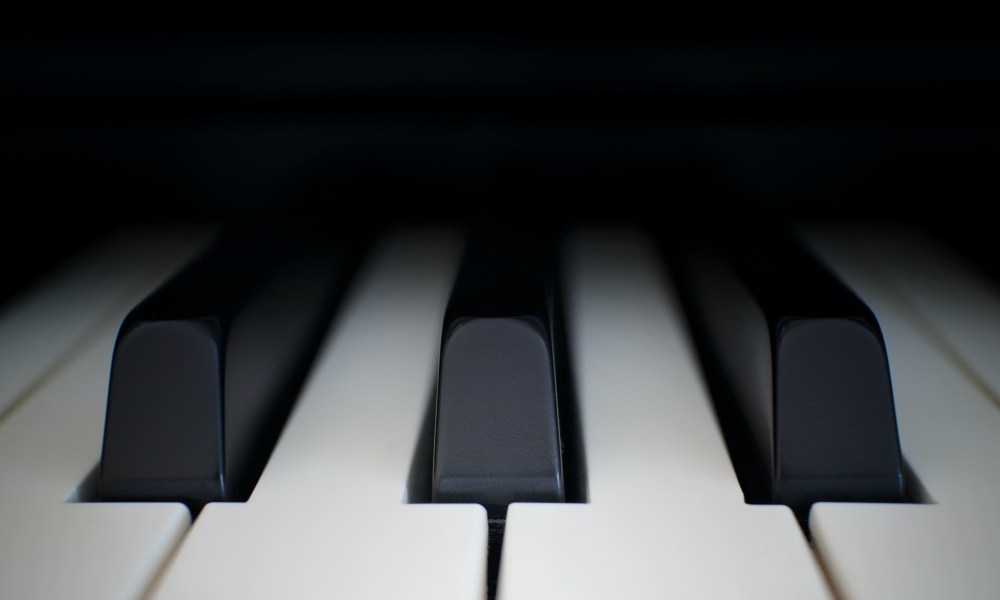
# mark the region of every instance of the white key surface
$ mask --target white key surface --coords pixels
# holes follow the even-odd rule
[[[1000,313],[994,305],[975,300],[975,280],[966,279],[964,267],[943,278],[939,284],[954,290],[931,293],[936,281],[921,281],[914,264],[901,259],[902,253],[913,251],[912,258],[927,258],[929,266],[951,257],[934,255],[927,245],[917,251],[908,236],[818,228],[806,230],[806,237],[819,254],[873,310],[881,326],[889,358],[902,452],[929,504],[915,505],[820,504],[813,506],[810,523],[818,552],[839,593],[848,598],[938,598],[943,597],[988,598],[1000,595],[1000,570],[995,567],[995,557],[1000,555],[1000,519],[995,508],[1000,500],[1000,411],[981,380],[970,368],[981,370],[986,363],[967,363],[967,352],[978,345],[996,342],[987,340]],[[969,318],[984,314],[982,338],[966,336]],[[945,276],[937,267],[929,267],[927,277]]]
[[[256,488],[246,504],[210,504],[198,518],[151,596],[157,600],[199,597],[274,598],[481,598],[485,596],[487,529],[485,510],[476,505],[406,505],[406,485],[421,425],[434,391],[443,316],[458,262],[461,244],[453,234],[402,232],[384,241],[356,280]]]
[[[71,349],[58,369],[50,368],[43,380],[32,386],[29,395],[0,424],[0,564],[0,598],[136,598],[142,595],[187,527],[190,517],[183,505],[74,504],[66,501],[81,494],[79,488],[100,458],[110,363],[117,331],[126,313],[150,291],[195,255],[208,240],[205,234],[184,235],[151,232],[118,242],[111,254],[128,256],[129,269],[109,271],[101,258],[93,271],[84,263],[69,279],[86,272],[104,273],[104,278],[95,282],[119,291],[115,298],[105,298],[104,314],[91,325],[93,332]],[[76,290],[75,285],[53,282],[53,289]],[[60,302],[68,307],[76,296],[70,295]],[[71,335],[81,334],[82,329],[72,329]],[[54,334],[43,327],[45,335]]]
[[[1000,406],[1000,364],[997,359],[1000,354],[1000,287],[985,274],[967,263],[953,251],[927,235],[911,230],[893,228],[862,231],[855,239],[878,264],[881,273],[885,275],[944,351],[969,371],[969,375],[977,379]]]
[[[508,512],[500,572],[499,597],[505,600],[619,598],[827,598],[831,594],[795,518],[785,506],[746,506],[712,409],[679,307],[661,261],[648,241],[633,234],[588,232],[577,235],[568,248],[566,263],[567,325],[584,437],[589,489],[589,504],[513,504]]]
[[[1000,287],[986,275],[967,263],[953,251],[925,235],[912,231],[894,231],[875,235],[871,242],[883,272],[933,331],[937,342],[979,381],[983,384],[1000,408],[1000,341]]]
[[[59,367],[82,342],[131,295],[147,274],[150,262],[185,241],[186,234],[149,231],[127,231],[118,234],[88,249],[56,270],[38,284],[21,295],[0,316],[0,421],[43,378],[48,370]]]

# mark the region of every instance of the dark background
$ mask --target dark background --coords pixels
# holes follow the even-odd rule
[[[135,222],[219,221],[259,214],[298,214],[329,224],[331,235],[354,227],[408,222],[519,223],[548,227],[588,222],[657,225],[691,215],[745,221],[787,218],[907,221],[933,229],[988,267],[993,264],[993,218],[1000,153],[1000,48],[995,37],[980,35],[771,34],[726,36],[671,34],[397,34],[236,32],[6,33],[0,41],[0,186],[5,214],[1,250],[8,267],[29,264],[118,225]]]

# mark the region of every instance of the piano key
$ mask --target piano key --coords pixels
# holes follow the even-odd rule
[[[583,409],[588,433],[603,433],[605,442],[587,445],[591,463],[591,505],[512,505],[503,573],[512,578],[508,597],[518,594],[517,585],[536,586],[556,597],[577,593],[587,599],[581,587],[603,597],[615,593],[657,597],[688,582],[687,595],[710,595],[725,588],[720,566],[735,561],[733,548],[754,550],[742,558],[757,566],[789,552],[781,542],[778,550],[753,544],[760,536],[786,540],[784,534],[774,537],[774,531],[794,530],[781,507],[749,506],[733,511],[736,495],[710,467],[699,477],[697,465],[720,468],[713,454],[726,455],[718,433],[705,434],[706,421],[693,397],[705,403],[704,391],[686,397],[667,392],[647,393],[645,398],[670,398],[656,410],[653,401],[640,414],[655,417],[651,427],[663,421],[666,407],[670,416],[689,415],[684,423],[696,425],[691,432],[677,425],[667,429],[676,437],[692,441],[717,441],[680,452],[667,462],[659,455],[641,454],[639,462],[628,456],[628,449],[684,448],[675,440],[649,440],[641,418],[626,417],[599,402],[623,402],[627,409],[642,405],[632,393],[613,394],[615,378],[602,375],[577,374],[590,384],[608,379],[602,386],[587,385]],[[878,293],[862,295],[879,316],[892,365],[901,440],[908,462],[933,505],[817,504],[812,523],[818,551],[838,593],[845,597],[880,597],[910,594],[920,597],[959,593],[964,597],[989,597],[999,587],[990,558],[998,555],[1000,532],[992,515],[996,500],[996,413],[988,387],[925,317],[891,280],[880,258],[868,252],[851,263],[862,272],[871,271],[864,281]],[[81,493],[76,486],[97,458],[93,450],[86,452],[91,458],[73,463],[82,453],[59,450],[60,460],[38,460],[47,477],[27,477],[34,469],[27,459],[13,460],[20,453],[1,443],[20,431],[19,445],[36,434],[29,429],[64,414],[59,410],[47,410],[44,416],[24,417],[41,405],[39,391],[82,358],[79,349],[58,368],[54,368],[9,418],[18,420],[18,428],[0,424],[0,473],[6,481],[30,481],[30,486],[3,486],[0,511],[0,597],[137,597],[185,528],[188,517],[182,505],[154,519],[146,517],[163,505],[112,504],[106,513],[99,504],[37,504],[30,492],[17,497],[15,490],[61,490],[66,497]],[[378,509],[387,526],[378,528],[369,517],[351,525],[340,517],[323,517],[310,544],[339,551],[330,555],[358,573],[353,582],[385,576],[376,558],[387,554],[389,565],[413,558],[411,546],[398,547],[392,528],[401,527],[403,539],[450,536],[446,543],[466,544],[468,525],[455,527],[457,506],[393,506],[401,512]],[[247,554],[310,563],[302,569],[324,570],[329,564],[324,558],[300,551],[296,541],[308,538],[315,514],[329,509],[327,498],[297,503],[275,492],[270,498],[286,506],[256,510],[254,498],[246,505],[209,505],[233,521],[226,532],[234,537],[233,548],[257,542],[269,532],[281,548],[273,551],[249,550]],[[577,338],[593,339],[598,332],[641,358],[653,344],[640,336],[633,344],[625,334],[640,329],[638,324],[616,333],[616,329],[629,321],[623,309],[602,314],[618,314],[618,320],[603,327],[581,327],[574,338],[577,350],[586,346],[592,355],[597,350]],[[400,465],[398,440],[387,450],[381,436],[364,449],[382,457],[380,476],[366,477],[358,471],[351,474],[366,482],[359,490],[378,486],[404,497],[398,468],[385,469],[389,462]],[[591,298],[576,298],[573,303],[589,305],[588,315],[597,313],[596,308],[615,304],[606,300],[617,296],[619,305],[643,296],[605,290]],[[662,486],[636,483],[649,471],[693,484],[662,494]],[[628,483],[654,496],[653,501],[632,501],[607,485],[610,481]],[[354,553],[325,539],[334,530],[357,542],[363,551]],[[370,502],[338,497],[339,509],[364,515]],[[736,579],[726,591],[747,595],[738,585],[751,578],[750,567],[736,563]],[[383,425],[377,429],[413,436],[414,425],[392,418],[393,426]],[[115,326],[107,325],[102,373],[105,382]],[[755,580],[750,590],[796,584],[795,576],[790,582],[773,576],[770,581]],[[222,563],[231,579],[246,576],[237,559]],[[258,576],[259,586],[286,593],[285,583]],[[432,518],[424,511],[417,526],[407,509],[446,509]],[[628,263],[609,259],[602,282],[615,281],[608,274]],[[267,521],[244,533],[243,522],[267,513]],[[658,269],[647,264],[645,269],[655,292],[660,284]],[[717,501],[706,500],[697,490],[712,488],[723,492]],[[360,427],[380,420],[371,412],[351,422]],[[355,436],[357,449],[363,445],[364,431],[341,427]],[[470,519],[471,529],[484,528],[481,510]],[[276,571],[263,559],[251,564],[256,571]],[[84,371],[78,371],[62,389],[76,388]],[[468,561],[467,568],[481,569],[483,553]],[[636,367],[619,362],[610,372],[626,373]],[[127,509],[141,515],[133,520],[117,516]],[[108,559],[106,546],[129,545],[128,551],[112,550]],[[803,563],[789,562],[787,571],[797,574]],[[576,565],[559,557],[569,547]],[[314,431],[312,447],[321,447],[320,431]],[[594,415],[612,416],[612,421],[594,423]],[[890,299],[880,305],[869,299],[879,294]],[[444,573],[439,564],[423,565],[419,567]],[[70,543],[63,541],[66,531],[76,531]],[[337,472],[351,471],[345,458]],[[453,582],[443,577],[436,585],[447,587]],[[73,480],[69,493],[59,482]],[[815,572],[815,565],[806,559],[806,570]],[[296,530],[285,543],[284,530]],[[700,562],[715,565],[711,570],[697,566]],[[624,557],[608,556],[608,547]],[[68,431],[68,426],[40,430]],[[764,577],[776,572],[773,568],[762,571]],[[37,565],[48,567],[43,577]],[[409,418],[419,411],[402,411]],[[91,511],[85,518],[74,511]],[[60,474],[59,464],[70,463]],[[241,515],[240,508],[256,512]],[[695,364],[688,349],[687,362]],[[653,261],[647,249],[645,262]],[[216,559],[209,553],[206,565]],[[849,282],[861,294],[857,282]],[[306,518],[299,519],[298,506]],[[105,539],[114,530],[114,540]],[[393,584],[379,583],[387,590]],[[627,433],[638,432],[637,440]],[[56,482],[47,488],[44,481]]]
[[[110,600],[134,600],[141,597],[190,524],[190,515],[183,505],[148,504],[144,505],[124,504],[113,506],[98,504],[49,504],[29,503],[12,505],[0,502],[0,533],[4,541],[0,546],[0,595],[5,598],[29,599],[72,598],[98,598]]]
[[[554,239],[531,231],[495,229],[476,233],[469,244],[446,311],[442,336],[437,393],[430,497],[432,502],[470,502],[484,505],[489,516],[489,542],[487,576],[487,597],[494,598],[507,508],[511,502],[550,502],[579,501],[580,476],[585,471],[576,454],[574,413],[556,299]]]
[[[674,294],[651,244],[635,234],[586,232],[576,235],[568,249],[566,268],[567,323],[588,466],[589,504],[512,504],[508,511],[498,593],[500,599],[547,598],[657,598],[670,597],[827,598],[831,593],[792,512],[786,506],[747,505],[727,455]]]
[[[180,247],[196,243],[183,234],[149,231],[123,231],[112,236],[60,267],[12,302],[0,315],[0,400],[0,420],[6,417],[23,398],[46,377],[47,372],[60,368],[89,336],[93,335],[96,327],[121,305],[123,298],[134,297],[135,286],[142,286],[152,260],[161,255],[168,257]]]
[[[19,598],[79,597],[84,598],[136,598],[142,594],[191,521],[187,509],[180,504],[118,505],[69,502],[89,499],[92,475],[98,462],[107,395],[108,370],[118,327],[128,310],[204,247],[208,235],[146,232],[127,237],[134,242],[118,246],[117,252],[127,255],[132,268],[115,276],[114,270],[96,269],[105,277],[92,283],[123,290],[117,299],[108,301],[106,313],[93,324],[91,332],[56,369],[52,369],[12,414],[0,424],[0,529],[0,597]],[[79,273],[89,271],[84,264]]]
[[[805,229],[805,237],[825,261],[874,309],[882,328],[892,369],[902,452],[928,504],[911,506],[818,504],[812,510],[811,525],[817,550],[838,592],[847,597],[938,597],[957,594],[967,598],[993,597],[1000,588],[1000,576],[991,557],[1000,556],[1000,522],[995,509],[1000,497],[1000,415],[990,393],[970,372],[962,357],[951,350],[920,310],[914,310],[916,287],[898,286],[891,272],[893,261],[887,259],[906,245],[884,254],[885,245],[899,238],[886,232],[861,234],[851,229]],[[948,299],[948,294],[933,294],[936,311],[963,311],[968,299]],[[924,296],[917,305],[931,301]]]
[[[423,418],[432,398],[443,315],[458,261],[459,239],[451,233],[399,232],[384,241],[366,263],[347,298],[259,482],[246,503],[213,503],[206,506],[151,594],[155,599],[207,597],[271,598],[275,597],[478,598],[485,592],[487,518],[482,506],[455,504],[407,504],[407,481]]]
[[[182,501],[196,510],[209,501],[244,501],[257,480],[332,315],[338,291],[348,275],[349,250],[316,243],[307,230],[270,227],[266,231],[253,227],[232,228],[207,253],[136,306],[121,325],[112,363],[99,485],[101,500]]]
[[[1000,397],[1000,369],[996,368],[996,357],[1000,355],[1000,290],[996,282],[967,263],[953,251],[925,234],[896,227],[874,229],[858,234],[870,254],[879,264],[884,274],[906,300],[908,306],[919,315],[923,324],[934,333],[937,342],[949,355],[953,355],[995,396]]]
[[[742,230],[702,231],[695,240],[679,245],[672,254],[700,355],[747,501],[753,503],[781,503],[790,506],[803,521],[815,501],[893,502],[903,500],[903,474],[888,366],[881,334],[874,314],[783,228],[758,226],[751,232]]]
[[[447,308],[442,335],[436,409],[432,494],[433,502],[471,502],[484,505],[492,517],[502,517],[511,501],[561,502],[566,500],[557,400],[557,378],[554,355],[563,350],[555,348],[551,265],[544,249],[517,236],[478,236],[470,243]]]

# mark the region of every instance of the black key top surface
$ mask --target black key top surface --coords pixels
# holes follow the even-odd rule
[[[435,502],[470,502],[483,504],[492,515],[504,514],[507,505],[515,501],[562,502],[567,499],[560,425],[559,341],[553,283],[554,257],[551,246],[518,236],[494,234],[473,237],[447,309],[441,347],[431,498]]]
[[[685,304],[723,429],[748,503],[786,503],[802,518],[816,501],[898,502],[904,498],[903,474],[888,362],[877,318],[852,292],[812,257],[787,228],[761,227],[752,232],[727,229],[722,233],[699,229],[700,241],[692,237],[673,249],[672,261],[681,280]]]
[[[328,325],[353,261],[342,248],[335,248],[298,230],[241,228],[229,232],[203,256],[135,307],[122,323],[113,356],[100,478],[100,497],[104,500],[183,501],[196,508],[210,501],[239,501],[247,499],[264,465]]]

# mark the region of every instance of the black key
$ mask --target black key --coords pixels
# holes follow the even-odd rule
[[[714,236],[714,241],[688,245],[674,256],[689,318],[729,447],[748,502],[787,504],[803,519],[812,503],[822,501],[892,502],[904,500],[903,472],[888,363],[879,325],[868,307],[812,257],[786,229],[749,228]]]
[[[208,501],[245,501],[255,485],[326,330],[352,261],[341,251],[335,251],[307,236],[242,228],[224,237],[202,257],[135,307],[122,323],[113,356],[99,485],[101,500],[183,501],[197,510]]]
[[[441,347],[431,499],[435,502],[470,502],[484,505],[492,517],[502,516],[511,502],[559,502],[576,500],[578,467],[575,456],[566,468],[560,424],[560,393],[566,393],[561,339],[552,278],[553,255],[550,249],[522,238],[508,239],[498,235],[475,238],[469,247],[447,309]]]

